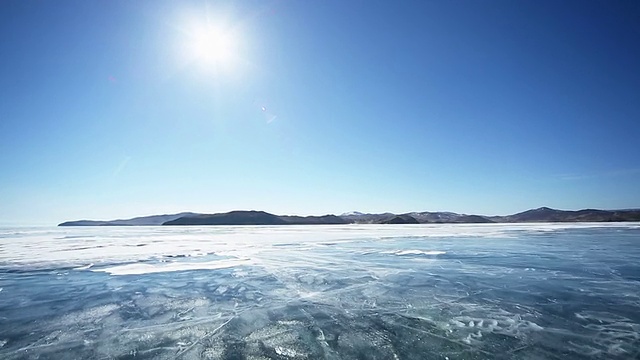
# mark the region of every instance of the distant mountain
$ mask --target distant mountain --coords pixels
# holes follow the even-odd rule
[[[405,214],[401,215],[398,215],[393,217],[393,218],[386,220],[381,223],[385,224],[419,224],[419,222],[413,217],[409,215]]]
[[[488,218],[484,216],[476,215],[462,215],[452,222],[457,223],[493,223],[496,221],[491,220]]]
[[[171,221],[186,216],[193,216],[197,214],[189,212],[183,212],[183,213],[163,215],[155,215],[142,217],[138,217],[130,219],[122,219],[106,221],[83,220],[63,222],[57,226],[152,226],[161,225],[168,221]]]
[[[414,212],[402,214],[385,213],[375,214],[352,212],[340,215],[306,216],[276,215],[262,211],[235,211],[212,214],[183,213],[168,215],[156,215],[123,220],[100,221],[86,220],[70,221],[59,224],[59,226],[115,226],[168,225],[312,225],[345,224],[408,224],[431,223],[472,223],[565,222],[607,222],[640,221],[640,209],[622,210],[608,210],[586,209],[575,211],[559,210],[546,207],[542,207],[507,216],[488,216],[461,214],[450,212]]]
[[[281,218],[285,220],[287,224],[298,225],[329,224],[345,224],[352,223],[347,220],[339,216],[333,215],[324,215],[322,216],[308,216],[304,217],[296,216],[281,216]]]
[[[181,217],[164,223],[163,225],[302,225],[325,224],[345,224],[349,222],[340,217],[333,215],[300,217],[302,216],[280,216],[261,211],[232,211],[232,212],[216,214],[201,214]]]
[[[449,212],[413,212],[408,214],[417,220],[422,223],[432,223],[455,222],[461,217],[466,215]]]
[[[104,221],[84,220],[77,220],[75,221],[69,221],[58,224],[58,226],[102,226],[109,225],[110,221]]]
[[[341,215],[340,217],[350,223],[372,224],[383,223],[391,219],[397,215],[392,213],[372,214],[363,213],[355,212],[351,212],[353,213],[345,214]]]
[[[357,211],[353,211],[351,212],[344,213],[338,216],[341,216],[339,217],[352,216],[358,216],[363,215],[365,214]]]
[[[500,222],[609,222],[632,221],[640,221],[640,210],[608,210],[586,209],[575,211],[570,211],[553,209],[546,207],[542,207],[507,216],[491,218],[495,221]]]
[[[495,222],[484,216],[460,214],[451,212],[414,212],[403,214],[384,213],[380,214],[367,214],[355,212],[341,215],[342,218],[353,223],[375,224],[430,223],[488,223]]]

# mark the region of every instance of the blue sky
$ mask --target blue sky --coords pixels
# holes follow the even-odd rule
[[[488,214],[506,214],[541,206],[564,208],[640,208],[640,3],[633,1],[232,1],[4,1],[0,3],[0,223],[53,223],[78,218],[106,219],[182,211],[217,212],[238,209],[259,209],[281,214],[325,214],[356,210],[368,212],[448,211]]]

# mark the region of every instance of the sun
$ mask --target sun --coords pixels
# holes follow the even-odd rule
[[[251,45],[247,36],[246,21],[235,17],[224,7],[207,7],[206,9],[185,7],[175,16],[170,24],[174,31],[175,46],[173,51],[177,67],[187,72],[206,80],[212,77],[221,79],[225,78],[236,79],[244,75],[251,65],[248,57],[251,53]]]
[[[234,56],[234,40],[231,33],[226,31],[209,26],[202,28],[192,35],[190,47],[191,54],[197,62],[207,65],[222,65],[232,60]]]
[[[186,46],[184,50],[189,62],[198,67],[218,72],[225,71],[230,71],[239,61],[238,49],[239,41],[238,36],[233,30],[211,24],[204,24],[199,26],[194,26],[188,31],[185,43]]]

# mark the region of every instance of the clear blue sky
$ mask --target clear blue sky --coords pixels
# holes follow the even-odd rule
[[[449,211],[486,214],[506,214],[541,206],[563,208],[640,208],[640,2],[636,1],[297,1],[31,1],[5,0],[0,3],[0,223],[52,223],[79,218],[106,219],[182,211],[213,212],[254,208],[281,214],[324,214],[356,210],[368,212]]]

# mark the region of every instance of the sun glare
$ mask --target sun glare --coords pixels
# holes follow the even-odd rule
[[[208,28],[201,31],[193,36],[193,41],[191,45],[192,54],[196,60],[206,64],[219,64],[231,60],[233,53],[233,40],[229,34],[217,29]]]
[[[210,24],[202,26],[194,27],[188,33],[188,37],[186,45],[186,55],[190,63],[194,65],[210,71],[229,71],[239,61],[238,56],[238,40],[234,32],[224,28],[214,26]]]

